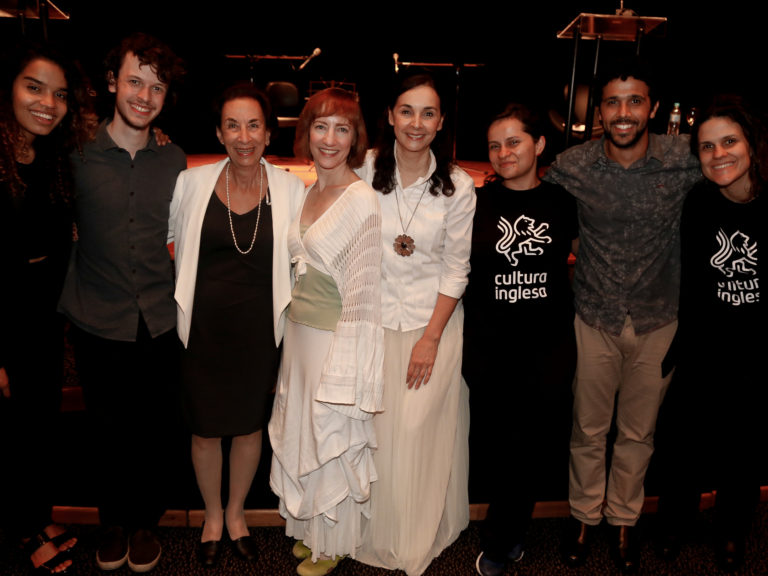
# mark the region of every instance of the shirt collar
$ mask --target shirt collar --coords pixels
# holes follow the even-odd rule
[[[634,163],[631,167],[646,166],[650,161],[663,162],[665,154],[661,141],[657,138],[655,134],[649,132],[649,144],[644,157]],[[617,163],[607,157],[605,150],[605,144],[607,139],[604,134],[599,140],[593,141],[596,143],[592,151],[592,156],[590,159],[592,163],[600,163],[604,165],[613,164]]]
[[[121,149],[121,147],[113,140],[108,131],[107,127],[111,121],[111,117],[102,121],[97,131],[95,138],[95,142],[98,148],[104,151],[112,149]],[[159,147],[154,136],[154,131],[150,129],[150,138],[143,150],[149,150],[158,151]]]

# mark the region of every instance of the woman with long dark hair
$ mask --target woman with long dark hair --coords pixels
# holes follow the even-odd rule
[[[27,44],[5,54],[0,87],[0,269],[3,277],[0,287],[0,420],[10,457],[3,475],[2,502],[7,511],[0,515],[12,534],[24,542],[34,567],[48,573],[62,572],[72,564],[66,553],[77,541],[62,527],[52,523],[53,487],[59,474],[57,433],[63,378],[64,322],[56,307],[66,269],[73,233],[71,206],[72,190],[69,165],[69,151],[86,136],[84,83],[77,67],[50,46]]]
[[[372,508],[359,558],[369,564],[405,571],[409,576],[421,575],[434,557],[454,541],[469,522],[468,489],[468,390],[461,374],[463,311],[461,301],[467,282],[475,196],[473,178],[453,163],[450,133],[444,129],[445,109],[434,77],[420,72],[403,76],[390,96],[385,125],[377,145],[368,155],[359,174],[377,190],[382,208],[382,322],[385,329],[384,410],[374,418],[378,448],[374,455],[378,478],[372,489]]]

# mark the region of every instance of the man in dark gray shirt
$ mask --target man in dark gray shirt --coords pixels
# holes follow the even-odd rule
[[[59,306],[72,323],[77,366],[86,406],[96,442],[94,453],[100,521],[107,528],[97,553],[97,564],[104,570],[113,570],[128,562],[131,569],[140,573],[154,568],[162,551],[153,530],[165,510],[166,501],[162,483],[167,476],[168,439],[179,433],[166,428],[177,408],[172,396],[175,383],[178,341],[175,331],[174,277],[172,260],[166,244],[170,203],[178,173],[186,168],[186,154],[176,145],[157,146],[151,127],[166,101],[170,87],[184,72],[178,57],[157,39],[139,33],[125,39],[107,58],[108,90],[115,95],[114,115],[100,125],[94,139],[72,157],[75,184],[75,207],[78,236]]]
[[[701,176],[698,161],[691,155],[688,138],[649,134],[648,125],[658,108],[649,72],[640,61],[623,62],[601,79],[599,109],[604,136],[561,153],[550,168],[545,178],[563,186],[577,198],[580,242],[574,280],[578,361],[574,392],[574,425],[572,430],[569,493],[571,517],[563,545],[565,563],[579,566],[586,558],[589,527],[599,524],[604,516],[614,531],[614,554],[621,572],[635,572],[639,557],[634,529],[644,502],[644,479],[654,446],[653,442],[657,415],[670,379],[661,377],[661,364],[676,330],[680,266],[679,223],[683,201],[689,189]],[[606,442],[615,410],[617,431],[610,468],[606,471]]]

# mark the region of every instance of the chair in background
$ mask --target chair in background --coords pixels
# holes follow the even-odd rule
[[[295,127],[301,110],[299,92],[297,86],[291,82],[283,81],[272,81],[267,84],[266,91],[278,120],[278,125],[280,128],[287,127]]]
[[[272,142],[270,147],[273,154],[281,156],[291,156],[294,135],[299,115],[303,106],[300,97],[299,90],[294,83],[286,81],[272,81],[266,85],[265,90],[277,118],[278,126],[278,134],[273,135]]]

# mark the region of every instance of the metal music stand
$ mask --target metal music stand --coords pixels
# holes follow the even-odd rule
[[[630,10],[624,10],[622,1],[622,8],[612,15],[602,14],[581,13],[561,31],[557,34],[557,38],[574,39],[573,66],[568,96],[569,101],[565,128],[565,146],[569,147],[572,129],[574,102],[576,87],[577,64],[579,53],[579,45],[582,40],[597,40],[593,68],[593,81],[589,83],[589,94],[584,139],[588,141],[591,137],[594,111],[594,101],[592,89],[597,72],[600,45],[603,40],[612,41],[630,41],[636,43],[636,54],[640,53],[641,39],[652,31],[664,31],[667,19],[663,17],[641,17],[636,15]]]

